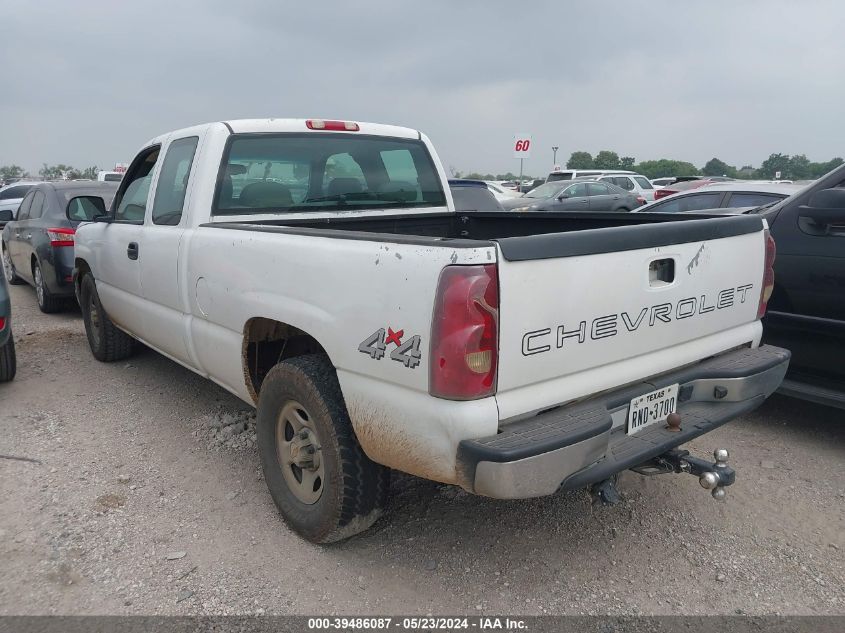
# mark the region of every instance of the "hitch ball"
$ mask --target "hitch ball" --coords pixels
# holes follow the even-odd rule
[[[712,472],[705,472],[700,476],[699,481],[701,486],[706,489],[711,490],[715,489],[719,485],[720,481],[719,477],[716,473]]]
[[[714,450],[713,456],[716,462],[716,466],[719,467],[725,466],[729,458],[729,453],[727,449],[721,448]]]

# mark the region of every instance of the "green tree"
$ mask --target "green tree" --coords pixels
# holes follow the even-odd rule
[[[594,163],[592,155],[588,152],[584,151],[574,151],[565,165],[569,169],[589,169],[594,167]]]
[[[0,181],[5,181],[26,178],[30,175],[27,171],[18,165],[14,164],[0,167]]]
[[[816,162],[810,163],[810,172],[808,178],[816,179],[826,174],[832,170],[842,165],[845,161],[842,158],[838,157],[829,161],[816,163]]]
[[[651,179],[662,177],[684,177],[697,175],[699,172],[695,166],[688,162],[666,159],[644,161],[638,164],[635,168],[638,172]]]
[[[86,179],[96,180],[99,170],[98,166],[94,165],[85,169],[80,172],[80,177]],[[461,177],[459,175],[455,177]],[[461,172],[456,172],[459,174]]]
[[[799,155],[794,155],[790,158],[788,170],[789,178],[797,180],[802,179],[806,179],[810,177],[811,169],[811,162],[807,159],[806,155],[801,154]]]
[[[607,150],[601,150],[596,156],[593,162],[593,167],[597,169],[620,169],[620,160],[618,154],[615,152]]]
[[[721,176],[736,177],[737,171],[735,167],[727,164],[719,159],[714,157],[706,163],[702,170],[702,174],[708,176]]]
[[[628,156],[624,156],[619,159],[620,168],[629,170],[633,168],[635,164],[635,158]]]
[[[755,174],[757,178],[768,179],[774,179],[779,171],[781,178],[788,178],[790,162],[790,156],[778,153],[773,153],[763,162]]]

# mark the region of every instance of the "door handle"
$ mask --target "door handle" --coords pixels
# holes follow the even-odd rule
[[[129,259],[133,260],[137,260],[139,255],[139,251],[138,244],[134,242],[128,244],[127,251],[127,255]]]
[[[584,199],[579,202],[583,204],[589,203],[588,202],[588,200],[586,199]]]

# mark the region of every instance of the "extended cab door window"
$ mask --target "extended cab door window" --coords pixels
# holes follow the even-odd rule
[[[181,221],[190,173],[199,138],[192,136],[171,142],[166,152],[156,187],[152,210],[152,220],[154,224],[176,226]]]
[[[114,221],[135,224],[143,224],[148,196],[154,168],[159,155],[160,146],[154,146],[141,152],[134,160],[121,183],[113,202],[114,216]]]

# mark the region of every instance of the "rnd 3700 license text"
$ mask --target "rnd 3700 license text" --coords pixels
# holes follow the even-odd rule
[[[456,630],[469,628],[468,618],[418,617],[395,619],[388,617],[334,617],[330,618],[308,618],[308,630],[352,630],[357,629],[368,630],[397,628],[411,630]]]

